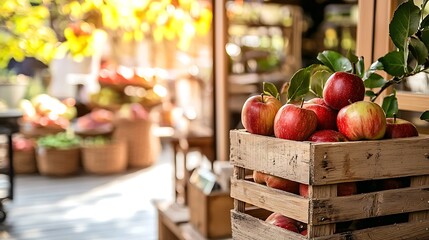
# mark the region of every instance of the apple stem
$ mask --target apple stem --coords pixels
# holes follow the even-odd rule
[[[261,99],[262,103],[265,103],[264,95],[266,94],[262,93],[261,94]]]
[[[302,98],[301,104],[300,108],[303,108],[304,100],[304,98]]]
[[[396,123],[396,118],[397,118],[396,114],[393,114],[393,122]]]

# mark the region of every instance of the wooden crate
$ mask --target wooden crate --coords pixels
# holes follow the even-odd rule
[[[231,195],[234,199],[234,208],[231,212],[232,220],[232,234],[234,239],[360,239],[429,239],[429,136],[423,136],[398,139],[369,141],[326,143],[298,142],[251,134],[241,130],[231,130],[230,135],[230,152],[231,162],[234,166],[234,175],[231,181]],[[364,193],[347,196],[337,197],[337,183],[374,181],[400,177],[405,177],[411,181],[408,187]],[[246,178],[245,171],[250,169],[259,171],[309,185],[309,197],[307,198],[258,184]],[[263,218],[252,215],[247,209],[248,204],[272,212],[277,212],[307,224],[308,228],[308,236],[303,236],[266,223]],[[398,214],[407,214],[405,222],[337,233],[336,228],[338,223],[356,220],[368,221],[381,216],[393,216]]]
[[[231,221],[230,212],[233,207],[233,200],[230,196],[229,192],[215,192],[207,195],[195,185],[189,182],[188,183],[188,205],[190,213],[190,223],[205,237],[211,239],[230,237],[231,235]]]

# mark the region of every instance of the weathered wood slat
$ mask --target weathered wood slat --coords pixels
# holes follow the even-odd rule
[[[233,179],[231,181],[231,197],[238,200],[275,212],[281,213],[287,216],[305,223],[308,223],[309,219],[308,211],[309,207],[309,200],[297,195],[289,193],[252,182],[244,180]]]
[[[371,217],[413,212],[425,210],[429,210],[429,191],[427,191],[428,185],[420,187],[396,189],[348,196],[322,199],[315,199],[310,201],[310,208],[313,212],[311,215],[310,223],[315,225],[327,223],[341,222],[345,221],[370,218]]]
[[[387,240],[385,239],[394,240],[422,240],[429,239],[429,221],[421,221],[417,223],[403,223],[371,228],[349,232],[334,234],[329,236],[312,238],[304,237],[298,234],[280,228],[267,223],[248,214],[239,212],[232,210],[232,222],[233,238],[236,240],[259,240],[263,239],[272,240],[279,240],[283,239],[288,240],[299,240],[303,239],[322,240]]]
[[[233,165],[260,171],[299,182],[305,183],[309,182],[310,147],[310,143],[284,140],[272,137],[250,134],[241,130],[235,130],[230,132],[230,142],[231,146],[230,153],[230,160]]]
[[[307,238],[299,234],[280,228],[244,213],[238,212],[232,209],[231,213],[232,221],[232,231],[234,240],[258,240],[262,239],[267,240],[306,240]]]
[[[309,195],[311,198],[310,200],[321,198],[326,198],[330,199],[332,197],[336,197],[337,195],[337,185],[312,186],[310,184],[309,189]],[[312,237],[323,236],[328,236],[334,234],[336,229],[336,225],[334,224],[323,224],[325,225],[313,226],[312,228],[308,228],[308,236]],[[314,222],[313,218],[311,217],[317,216],[321,216],[313,211],[315,211],[316,210],[312,207],[313,205],[310,201],[309,209],[305,212],[309,212],[310,222]]]
[[[421,136],[418,137],[394,139],[371,141],[351,142],[347,142],[336,144],[327,144],[313,145],[314,160],[313,181],[315,185],[324,184],[335,183],[339,181],[346,182],[373,179],[389,178],[422,175],[429,174],[429,161],[428,157],[429,151],[429,136]]]
[[[230,151],[231,163],[238,166],[267,173],[299,182],[314,185],[321,185],[372,179],[378,179],[408,176],[415,176],[429,174],[429,136],[369,141],[364,141],[325,143],[319,143],[291,141],[268,136],[255,135],[242,130],[231,130],[230,135],[231,146]]]

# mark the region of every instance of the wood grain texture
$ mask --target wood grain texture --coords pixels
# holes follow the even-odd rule
[[[310,157],[310,144],[306,142],[301,142],[284,140],[272,137],[251,134],[241,130],[231,130],[230,135],[231,148],[230,151],[230,160],[233,165],[243,167],[247,169],[257,170],[262,172],[303,183],[308,183],[309,181]]]
[[[429,196],[428,185],[421,188],[418,187],[389,190],[341,197],[335,197],[323,199],[315,199],[310,202],[310,209],[314,210],[311,216],[310,223],[317,225],[320,224],[346,221],[394,214],[414,212],[425,210],[429,210]]]
[[[263,185],[248,181],[235,179],[231,179],[231,197],[240,201],[252,204],[252,205],[269,210],[272,212],[277,212],[302,222],[308,223],[309,219],[308,213],[309,211],[309,201],[303,197],[272,188],[267,187]]]
[[[232,214],[232,223],[233,239],[238,240],[277,240],[281,239],[288,240],[345,240],[387,240],[424,240],[429,239],[429,221],[420,221],[417,223],[403,223],[377,227],[370,228],[349,232],[334,234],[328,236],[314,237],[304,237],[298,234],[276,227],[258,219],[246,213],[235,212],[233,209]]]
[[[307,239],[307,238],[297,233],[292,232],[281,228],[260,220],[249,215],[244,213],[238,212],[233,210],[231,213],[232,217],[232,232],[234,240],[303,240]]]
[[[273,137],[250,134],[242,130],[232,130],[230,134],[231,140],[231,161],[233,165],[263,172],[310,185],[320,185],[356,181],[422,175],[429,174],[429,136],[382,140],[326,143],[317,143],[292,141],[280,139]]]

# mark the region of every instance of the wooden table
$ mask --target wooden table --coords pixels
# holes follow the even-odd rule
[[[189,180],[192,170],[187,168],[187,156],[190,151],[198,151],[210,161],[212,170],[215,159],[215,145],[212,130],[205,127],[200,127],[194,126],[192,130],[185,134],[179,134],[171,128],[171,131],[165,131],[169,128],[158,128],[158,136],[171,144],[173,150],[174,162],[173,160],[174,168],[175,190],[176,201],[187,205],[188,201],[187,196],[187,183]],[[181,153],[183,157],[182,165],[182,169],[184,169],[183,176],[179,178],[178,169],[178,154]]]
[[[154,203],[158,212],[158,239],[161,240],[208,240],[199,233],[189,221],[190,219],[190,215],[188,207],[178,203],[163,202],[157,201]],[[224,239],[225,240],[229,240],[232,238]]]

